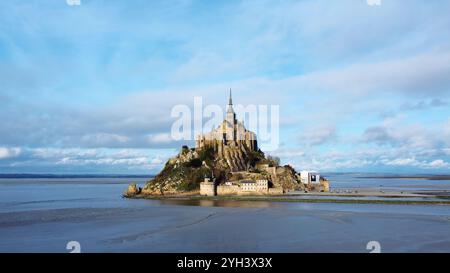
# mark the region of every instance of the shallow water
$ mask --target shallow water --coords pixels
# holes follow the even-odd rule
[[[197,200],[193,201],[171,200],[132,200],[120,198],[130,179],[123,178],[117,179],[80,178],[74,179],[24,179],[20,180],[0,179],[0,252],[68,252],[65,245],[70,241],[80,241],[82,252],[368,252],[365,245],[370,241],[379,241],[384,252],[450,252],[450,210],[449,206],[295,203]],[[335,187],[345,188],[348,184],[372,186],[381,182],[356,179],[349,177],[336,179],[330,177]],[[450,183],[446,181],[421,181],[413,187],[430,186],[447,187]],[[383,184],[391,183],[395,187],[410,185],[410,181],[391,181],[383,179]],[[146,179],[131,179],[135,182],[143,183]]]
[[[436,201],[449,200],[447,199],[438,198],[432,197],[393,197],[371,196],[330,196],[324,195],[320,196],[316,195],[296,195],[292,196],[286,196],[282,198],[297,199],[308,199],[306,200],[315,199],[320,200],[320,199],[351,200],[362,200],[385,201],[419,201],[423,202],[430,201]]]
[[[337,189],[352,189],[356,190],[359,188],[369,188],[390,191],[424,191],[431,190],[450,191],[450,180],[430,180],[406,178],[373,178],[375,177],[364,178],[364,175],[333,174],[326,177],[330,179],[332,188]]]

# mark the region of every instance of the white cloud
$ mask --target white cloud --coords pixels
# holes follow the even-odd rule
[[[433,52],[413,56],[394,59],[388,59],[376,62],[363,62],[351,64],[337,69],[333,69],[326,71],[319,71],[291,78],[286,80],[301,86],[305,87],[311,90],[330,90],[352,94],[366,94],[373,91],[382,92],[397,92],[409,93],[413,92],[417,94],[428,95],[434,95],[437,93],[449,92],[450,88],[450,53],[448,52]]]
[[[0,147],[0,159],[5,159],[19,156],[21,153],[21,149],[19,148],[14,148]]]
[[[144,24],[134,12],[127,3],[116,3],[99,8],[104,3],[96,1],[86,5],[80,13],[74,13],[62,6],[45,5],[36,9],[36,3],[0,2],[0,23],[6,27],[0,35],[10,58],[0,68],[0,82],[8,84],[0,97],[6,99],[6,107],[0,108],[0,144],[10,147],[50,147],[30,150],[31,157],[47,162],[60,160],[62,164],[102,164],[131,166],[135,165],[157,164],[163,160],[129,149],[104,154],[102,148],[158,148],[180,146],[170,139],[170,109],[177,103],[190,104],[194,96],[202,95],[207,103],[226,103],[226,89],[233,87],[238,103],[280,104],[282,109],[291,108],[290,114],[282,113],[280,124],[290,128],[293,135],[281,135],[281,141],[296,138],[302,131],[302,147],[279,151],[283,161],[288,160],[302,166],[311,166],[317,169],[332,169],[359,167],[385,163],[391,166],[444,167],[450,155],[450,122],[445,126],[435,125],[450,98],[450,60],[448,3],[427,3],[412,0],[407,4],[391,1],[375,12],[361,0],[361,5],[354,5],[353,1],[243,1],[214,7],[214,18],[227,18],[213,23],[208,13],[193,16],[190,4],[181,5],[153,2],[135,11],[149,19]],[[371,103],[374,99],[382,110],[387,106],[406,112],[412,116],[396,123],[374,124]],[[336,139],[336,128],[340,129],[335,151],[325,153],[320,145]],[[68,51],[55,49],[48,41],[57,36],[62,43],[73,45]],[[11,148],[0,148],[0,160],[24,154]],[[85,40],[93,31],[99,35],[99,41]],[[417,121],[410,110],[421,110],[422,116]],[[351,139],[366,127],[360,142]],[[34,46],[27,51],[22,46],[23,40]],[[83,26],[67,30],[76,21]],[[110,52],[105,60],[103,54],[106,47]],[[319,124],[337,124],[333,126],[315,127]],[[61,86],[77,89],[60,91]],[[26,96],[16,95],[27,89]],[[116,40],[118,32],[123,39]],[[52,102],[43,101],[52,96]]]
[[[385,165],[392,166],[417,166],[421,164],[414,158],[397,158],[399,159],[388,160],[384,160],[383,162]]]
[[[441,159],[440,159],[432,161],[428,164],[430,168],[449,168],[450,166],[450,164]]]
[[[443,132],[442,128],[445,128],[445,124],[438,124],[433,126],[409,121],[403,118],[396,119],[386,119],[382,124],[369,127],[364,131],[360,141],[368,143],[374,143],[378,145],[389,145],[398,149],[413,149],[417,152],[429,151],[438,148],[443,144],[450,145],[450,141]]]
[[[301,134],[300,139],[301,143],[305,143],[309,145],[320,145],[332,140],[336,138],[336,128],[333,124],[329,126],[321,126],[312,128],[308,128],[304,129],[305,133]]]
[[[402,110],[408,110],[412,111],[417,110],[426,110],[432,108],[440,107],[444,107],[448,105],[448,102],[443,100],[434,98],[435,99],[429,100],[422,100],[418,102],[414,103],[407,102],[400,106],[401,111]]]
[[[147,140],[153,144],[158,144],[169,143],[173,141],[170,134],[166,133],[158,133],[160,134],[149,135]]]
[[[67,149],[61,148],[37,148],[33,149],[27,148],[22,148],[20,153],[21,158],[16,160],[13,156],[2,160],[1,168],[7,166],[13,168],[20,169],[25,168],[26,172],[41,172],[45,170],[50,170],[50,172],[57,172],[61,170],[72,173],[74,169],[79,173],[87,172],[102,173],[114,173],[114,174],[126,172],[133,173],[143,173],[152,174],[156,173],[160,170],[167,159],[178,152],[170,149],[85,149],[71,148]],[[8,149],[14,151],[17,155],[17,149]],[[0,151],[3,155],[3,147]],[[13,153],[7,154],[12,155]]]
[[[302,157],[305,155],[305,151],[302,149],[279,149],[268,153],[269,155],[280,157],[280,159],[284,160],[290,158],[297,157],[295,158]]]
[[[99,146],[110,145],[116,143],[124,144],[130,141],[130,138],[126,136],[116,134],[104,133],[98,133],[94,134],[90,134],[82,136],[81,141],[85,143],[88,143],[92,145]]]
[[[151,160],[151,164],[158,165],[162,164],[164,162],[159,158],[155,158]]]
[[[88,157],[96,155],[96,154],[95,150],[80,151],[77,149],[69,149],[49,148],[34,148],[36,149],[31,149],[30,152],[32,156],[33,157],[41,159],[51,159],[57,157],[64,158],[70,156],[78,156],[87,155]]]
[[[171,153],[164,153],[147,151],[139,149],[96,149],[95,152],[91,151],[86,151],[82,149],[53,149],[49,150],[45,149],[37,149],[33,152],[37,159],[35,160],[44,159],[47,164],[54,164],[57,166],[66,166],[71,167],[76,166],[80,168],[96,166],[98,167],[113,166],[119,170],[127,169],[146,170],[150,173],[160,169]]]
[[[430,161],[423,160],[425,161],[419,161],[414,158],[408,158],[404,159],[398,159],[387,162],[386,161],[386,165],[398,166],[402,166],[417,167],[424,169],[442,169],[449,168],[450,164],[441,159],[434,160],[430,162]]]

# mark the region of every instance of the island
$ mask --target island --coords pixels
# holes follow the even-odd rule
[[[328,192],[330,188],[329,181],[317,173],[304,171],[299,173],[289,165],[280,166],[280,158],[265,155],[263,151],[259,148],[256,134],[245,127],[243,121],[238,121],[234,112],[232,98],[230,89],[230,93],[225,120],[215,129],[208,133],[196,136],[195,148],[183,146],[179,154],[167,161],[162,171],[140,188],[134,183],[130,184],[124,195],[125,197],[146,196],[184,196],[188,195],[211,196],[235,196],[282,195],[293,191],[322,192]]]
[[[135,183],[130,183],[123,195],[126,198],[163,199],[178,199],[195,201],[200,200],[223,200],[323,203],[393,204],[416,205],[422,204],[431,205],[450,205],[449,197],[447,192],[433,191],[409,191],[385,190],[376,188],[330,189],[330,181],[320,174],[313,171],[304,171],[298,172],[290,165],[281,166],[279,158],[265,154],[259,147],[256,134],[245,127],[243,121],[238,121],[234,109],[230,90],[229,99],[225,118],[218,127],[205,134],[201,134],[196,137],[194,149],[184,145],[178,154],[168,160],[160,173],[140,187]]]

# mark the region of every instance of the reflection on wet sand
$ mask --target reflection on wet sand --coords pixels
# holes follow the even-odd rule
[[[281,207],[281,203],[262,201],[246,201],[224,200],[184,200],[176,199],[178,200],[170,199],[160,199],[161,204],[166,205],[174,205],[191,206],[214,207],[229,207],[252,208],[272,208]]]

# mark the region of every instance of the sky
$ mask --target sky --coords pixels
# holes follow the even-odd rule
[[[115,174],[154,174],[161,170],[168,158],[178,153],[182,144],[193,145],[192,141],[174,141],[170,135],[174,119],[170,110],[177,104],[192,105],[195,96],[202,97],[204,104],[226,105],[229,88],[233,89],[233,99],[236,104],[280,105],[280,146],[266,153],[280,157],[282,164],[291,164],[299,171],[305,169],[328,172],[430,173],[449,174],[450,170],[450,16],[450,1],[382,0],[380,5],[368,5],[366,0],[272,0],[218,1],[170,0],[153,1],[137,0],[80,0],[80,5],[68,5],[66,0],[4,0],[0,5],[0,173]]]

